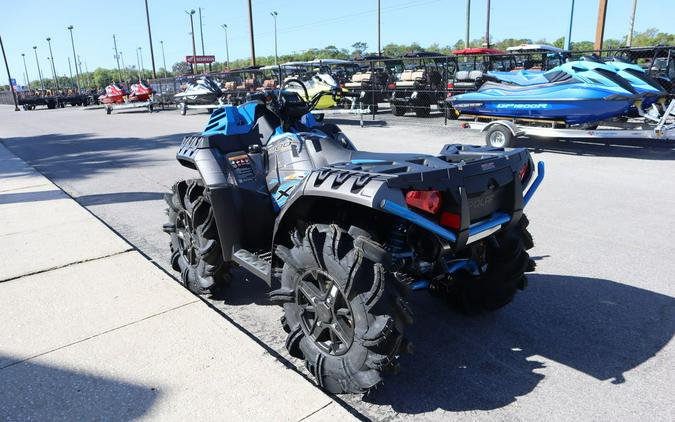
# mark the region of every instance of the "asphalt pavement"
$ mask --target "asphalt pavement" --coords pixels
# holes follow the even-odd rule
[[[618,140],[598,143],[521,139],[519,143],[532,149],[535,159],[546,161],[547,177],[527,209],[536,246],[530,253],[537,261],[537,271],[529,277],[529,285],[507,308],[492,314],[473,317],[460,316],[423,291],[411,298],[416,321],[406,334],[415,344],[416,354],[401,357],[401,373],[388,378],[383,387],[367,400],[353,394],[336,398],[347,409],[373,420],[633,420],[675,420],[675,348],[672,340],[675,329],[675,230],[670,222],[675,208],[675,144]],[[201,130],[209,117],[205,112],[180,116],[177,111],[115,113],[109,117],[101,110],[40,110],[17,113],[0,106],[0,142],[55,183],[154,262],[169,271],[168,237],[160,229],[166,218],[161,197],[177,179],[195,176],[191,170],[180,167],[174,157],[182,136]],[[482,143],[482,135],[452,122],[446,127],[442,118],[398,118],[382,113],[361,128],[352,116],[336,120],[360,150],[437,153],[446,143]],[[268,303],[265,283],[240,273],[226,291],[210,299],[214,315],[248,333],[307,376],[301,361],[289,357],[284,348],[285,335],[279,323],[281,309]],[[213,358],[236,362],[238,356],[225,349]]]

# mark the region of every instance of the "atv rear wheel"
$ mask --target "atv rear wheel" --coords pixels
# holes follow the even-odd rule
[[[172,189],[172,194],[164,196],[168,206],[169,223],[164,226],[164,231],[170,235],[171,261],[173,269],[180,272],[182,283],[194,293],[201,294],[207,293],[214,285],[223,284],[229,280],[228,267],[223,259],[219,242],[218,233],[208,192],[199,178],[177,182]]]
[[[512,301],[517,291],[525,288],[527,284],[526,272],[534,270],[534,262],[530,259],[526,250],[533,246],[532,236],[527,229],[528,219],[523,215],[518,226],[511,228],[506,232],[495,237],[494,242],[488,242],[486,251],[487,259],[487,270],[478,276],[466,275],[461,274],[453,278],[448,284],[447,295],[448,303],[454,308],[463,313],[472,314],[500,309]]]
[[[271,294],[273,300],[283,303],[284,313],[283,324],[288,333],[286,348],[291,355],[305,360],[307,369],[313,374],[319,386],[333,393],[365,393],[382,382],[382,372],[396,367],[397,355],[401,347],[404,321],[411,321],[412,317],[400,296],[386,279],[392,276],[384,269],[389,255],[379,244],[375,243],[365,231],[354,227],[347,231],[335,225],[315,224],[309,226],[302,236],[298,233],[292,234],[293,248],[278,246],[276,253],[285,262],[281,274],[281,288]]]

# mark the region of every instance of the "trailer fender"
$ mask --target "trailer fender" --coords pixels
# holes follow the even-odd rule
[[[506,120],[497,120],[489,123],[482,128],[480,132],[487,132],[492,128],[496,126],[505,127],[509,130],[514,137],[523,136],[524,132],[513,122]]]

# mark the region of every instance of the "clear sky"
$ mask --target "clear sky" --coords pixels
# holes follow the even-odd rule
[[[38,79],[32,46],[36,45],[42,73],[49,75],[47,36],[51,37],[56,69],[59,74],[68,74],[67,55],[73,56],[67,26],[73,24],[76,51],[90,71],[98,67],[115,68],[112,34],[116,34],[119,48],[127,65],[136,64],[136,47],[142,47],[144,67],[149,68],[150,58],[143,0],[2,0],[2,15],[0,29],[13,76],[22,84],[23,80],[21,53],[25,53],[31,79]],[[281,1],[277,0],[253,0],[256,54],[269,55],[274,53],[273,19],[269,12],[278,11],[279,54],[332,45],[347,49],[356,41],[367,42],[370,50],[376,49],[376,0],[344,0],[332,1],[310,0]],[[224,61],[225,53],[223,22],[228,25],[230,59],[247,57],[249,53],[247,7],[247,0],[149,0],[156,63],[158,68],[163,64],[159,40],[164,40],[167,67],[191,54],[190,21],[184,10],[201,7],[206,54],[214,54],[218,61]],[[382,42],[409,43],[415,41],[425,46],[437,41],[440,45],[451,45],[464,37],[466,0],[382,0]],[[550,41],[567,34],[571,0],[491,0],[491,34],[493,39],[516,38],[545,38]],[[638,0],[635,28],[638,32],[652,26],[667,32],[675,31],[675,0]],[[576,0],[572,41],[593,40],[598,6],[597,0]],[[627,34],[632,0],[609,0],[605,38],[622,38]],[[485,31],[486,0],[472,0],[471,38],[479,38]],[[7,75],[2,65],[0,83],[7,84]],[[199,35],[197,14],[194,31]],[[202,50],[197,37],[197,52]]]

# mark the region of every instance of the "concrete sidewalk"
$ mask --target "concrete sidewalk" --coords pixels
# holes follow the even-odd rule
[[[253,340],[164,273],[48,180],[13,155],[0,143],[0,337],[0,420],[94,420],[158,419],[163,420],[349,420],[355,417],[296,372],[287,368]]]

